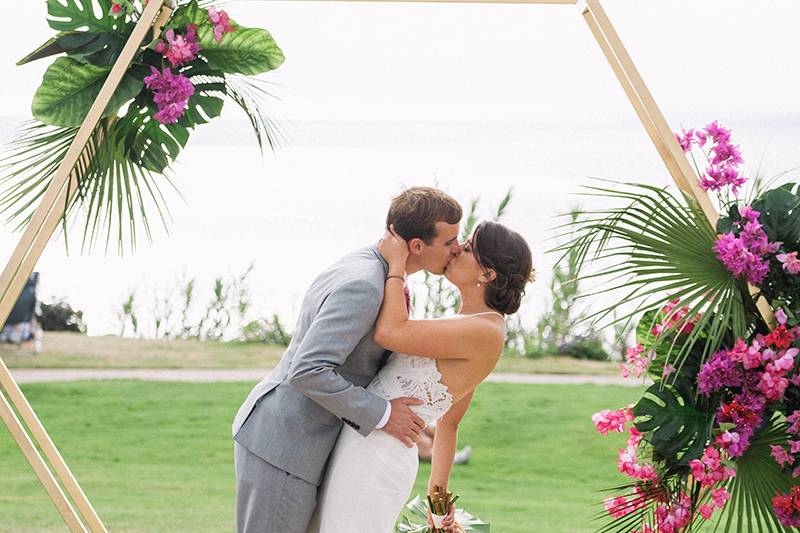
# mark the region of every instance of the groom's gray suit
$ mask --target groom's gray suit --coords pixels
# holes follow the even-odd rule
[[[304,533],[316,504],[316,491],[324,475],[327,461],[344,422],[366,437],[381,420],[387,410],[387,401],[364,390],[384,363],[389,353],[373,342],[374,325],[383,299],[384,283],[389,266],[374,246],[351,253],[317,277],[305,296],[291,343],[275,369],[253,389],[237,413],[233,426],[237,480],[237,514],[238,530],[247,532]]]

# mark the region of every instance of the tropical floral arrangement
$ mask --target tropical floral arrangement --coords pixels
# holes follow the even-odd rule
[[[406,505],[406,511],[401,517],[395,528],[395,533],[434,533],[427,522],[429,507],[425,500],[419,495]],[[457,522],[465,533],[490,533],[490,525],[485,523],[471,515],[462,509],[456,509],[455,518]],[[436,503],[430,503],[432,509],[435,507]],[[449,501],[449,503],[454,503],[455,499]],[[414,522],[421,519],[421,523]]]
[[[168,212],[160,184],[174,185],[168,172],[196,127],[220,116],[226,99],[241,108],[248,117],[260,147],[273,144],[275,129],[263,109],[269,93],[256,75],[278,68],[284,61],[283,53],[266,30],[241,26],[209,0],[180,0],[158,38],[152,32],[123,76],[87,146],[76,170],[78,182],[74,201],[69,205],[64,221],[80,207],[85,211],[84,244],[91,245],[103,232],[106,236],[106,249],[112,235],[117,235],[120,251],[126,241],[135,246],[138,222],[151,237],[147,213],[155,209],[166,226]],[[47,0],[48,24],[58,34],[17,64],[59,55],[47,69],[32,102],[33,122],[25,126],[9,147],[0,165],[0,211],[21,228],[27,223],[132,32],[148,0]]]
[[[629,349],[620,369],[624,377],[650,377],[653,381],[636,404],[592,415],[596,430],[604,435],[617,432],[628,435],[617,457],[617,469],[631,480],[613,490],[598,518],[607,522],[599,531],[656,532],[671,533],[713,527],[728,531],[779,531],[800,526],[800,414],[800,289],[800,187],[793,182],[771,188],[758,178],[747,196],[739,198],[745,183],[742,155],[727,129],[714,122],[703,129],[683,131],[676,138],[695,166],[701,187],[713,194],[723,215],[713,228],[692,197],[633,182],[589,185],[592,194],[621,202],[621,207],[583,212],[574,225],[576,237],[558,250],[577,252],[581,258],[581,278],[600,282],[600,293],[610,291],[620,296],[594,315],[595,321],[620,311],[621,319],[637,322],[635,346]],[[775,316],[763,318],[753,301],[763,296],[775,311]]]

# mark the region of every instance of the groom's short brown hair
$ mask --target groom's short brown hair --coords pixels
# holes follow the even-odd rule
[[[418,238],[430,245],[436,236],[436,229],[435,224],[440,221],[450,224],[457,224],[462,219],[462,209],[457,201],[439,189],[428,187],[412,187],[404,190],[398,195],[392,199],[386,221],[386,227],[393,225],[397,233],[407,241],[414,238]]]

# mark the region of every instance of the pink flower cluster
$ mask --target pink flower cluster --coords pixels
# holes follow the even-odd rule
[[[724,486],[711,491],[711,502],[700,506],[699,511],[702,517],[707,520],[711,518],[715,508],[722,509],[731,497],[731,495]]]
[[[610,431],[624,433],[626,423],[633,420],[632,407],[630,406],[626,408],[615,410],[603,410],[592,415],[592,420],[595,425],[596,431],[606,436]]]
[[[738,145],[733,145],[731,141],[731,132],[714,121],[703,129],[682,130],[682,134],[676,134],[676,139],[685,152],[689,152],[694,144],[703,149],[710,137],[712,144],[708,154],[709,164],[700,180],[701,187],[706,190],[718,190],[730,186],[734,194],[738,196],[738,189],[748,180],[742,176],[739,166],[744,162]]]
[[[637,455],[637,448],[644,436],[633,426],[629,430],[630,436],[626,442],[626,448],[619,449],[618,456],[618,468],[620,472],[627,475],[632,478],[644,481],[658,482],[659,478],[653,464],[641,464]]]
[[[800,410],[796,410],[786,418],[790,425],[786,432],[795,437],[795,439],[788,439],[788,449],[780,445],[771,445],[771,455],[779,465],[785,468],[791,468],[792,476],[794,478],[800,477]]]
[[[158,108],[158,112],[153,117],[162,124],[175,124],[183,114],[188,104],[189,98],[193,95],[195,90],[189,79],[180,74],[176,75],[166,66],[161,73],[156,68],[151,66],[152,74],[144,79],[145,86],[154,93],[153,99]]]
[[[783,270],[793,275],[800,274],[800,260],[797,256],[797,251],[789,253],[777,254],[776,258],[782,265]]]
[[[665,317],[664,322],[654,325],[651,333],[656,337],[660,336],[663,332],[672,328],[676,327],[679,323],[684,322],[683,326],[679,329],[678,334],[689,334],[693,330],[696,323],[702,318],[702,313],[698,313],[688,321],[685,319],[689,312],[688,306],[678,307],[680,303],[680,298],[669,301],[661,311]]]
[[[745,276],[748,282],[755,285],[760,284],[769,272],[769,262],[766,255],[777,251],[782,243],[770,243],[758,219],[760,212],[751,209],[748,205],[739,209],[744,224],[738,237],[731,232],[720,236],[714,246],[714,250],[719,258],[735,278]]]
[[[164,55],[173,67],[178,67],[197,58],[197,53],[202,49],[198,43],[197,28],[194,24],[187,25],[185,35],[176,34],[173,29],[169,29],[165,34],[166,41],[160,39],[155,48],[156,51]]]
[[[637,447],[644,436],[632,425],[628,430],[630,434],[625,447],[618,450],[618,465],[619,471],[635,479],[646,481],[658,481],[658,477],[652,464],[641,464],[637,456]],[[627,423],[633,421],[632,405],[626,408],[617,410],[605,410],[595,413],[592,417],[596,430],[605,436],[610,432],[617,432],[621,433],[625,431]]]
[[[795,362],[800,350],[790,347],[800,333],[799,328],[786,328],[787,316],[780,310],[775,314],[779,324],[769,335],[757,335],[750,345],[739,339],[732,348],[715,353],[703,366],[698,375],[698,391],[707,396],[726,388],[740,388],[729,403],[722,403],[716,414],[717,424],[733,424],[733,428],[726,431],[716,438],[715,444],[732,457],[740,457],[747,450],[751,438],[762,423],[765,406],[770,401],[781,401],[790,382],[800,386],[800,375],[788,376],[795,366]]]
[[[689,463],[693,477],[700,482],[702,487],[711,487],[736,475],[736,470],[724,464],[722,452],[714,446],[708,446],[704,452],[700,459],[691,460]]]
[[[620,496],[609,498],[605,500],[605,508],[609,515],[615,518],[619,518],[627,515],[645,506],[647,496],[640,486],[635,486],[632,491],[628,496]]]
[[[227,14],[224,10],[218,10],[213,7],[208,10],[208,20],[212,23],[213,27],[215,40],[219,43],[224,35],[227,33],[235,31],[235,29],[232,25]]]
[[[680,533],[691,521],[692,516],[691,503],[691,499],[686,493],[680,493],[676,501],[666,504],[661,504],[656,507],[655,515],[657,530],[660,533]]]
[[[655,357],[655,353],[651,350],[646,353],[643,344],[639,344],[626,350],[626,361],[620,364],[621,377],[626,378],[630,376],[631,372],[635,373],[636,377],[639,378],[645,373]]]
[[[123,6],[120,4],[113,2],[112,2],[110,11],[112,15],[117,15],[121,14],[123,10]]]
[[[787,495],[777,495],[772,499],[775,514],[782,525],[786,527],[800,527],[800,488],[796,484]]]

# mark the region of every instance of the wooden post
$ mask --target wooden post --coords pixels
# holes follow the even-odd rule
[[[86,169],[93,155],[86,147],[91,137],[103,134],[97,127],[103,112],[151,28],[155,38],[171,14],[172,7],[164,5],[165,0],[150,0],[102,87],[65,156],[61,162],[38,207],[0,277],[0,324],[4,323],[45,247],[59,223],[76,192],[81,172]],[[49,467],[32,444],[36,441],[82,516],[89,531],[106,533],[106,529],[92,506],[4,363],[0,358],[0,385],[36,440],[30,438],[0,391],[0,415],[12,434],[64,519],[72,531],[87,531],[75,510],[66,499]]]
[[[601,5],[599,0],[583,0],[579,7],[586,22],[596,39],[657,150],[677,185],[696,200],[712,227],[716,227],[719,216],[706,191],[700,187],[698,178],[669,126]],[[769,304],[756,287],[749,285],[750,295],[754,297],[759,312],[767,325],[773,326],[775,322],[774,313]]]

